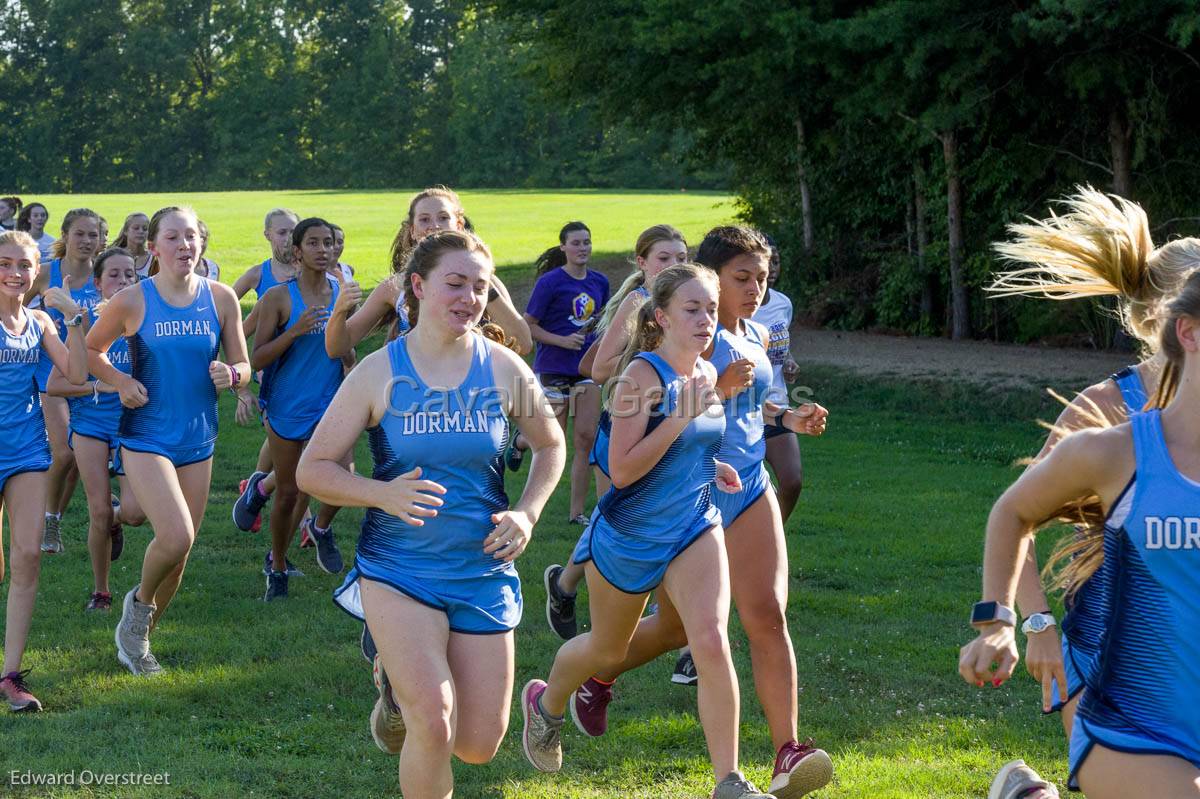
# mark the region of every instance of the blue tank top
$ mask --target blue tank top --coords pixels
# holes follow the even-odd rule
[[[343,379],[343,366],[340,358],[330,358],[326,352],[324,339],[325,327],[324,322],[295,340],[285,352],[264,370],[260,398],[273,420],[304,420],[314,416],[319,418],[335,394]],[[307,308],[296,280],[286,282],[290,298],[291,310],[288,320],[276,333],[280,334],[294,326]],[[331,288],[330,309],[340,293],[338,282],[330,276],[326,276]]]
[[[407,337],[400,337],[386,345],[393,378],[388,411],[377,426],[367,431],[374,464],[373,479],[390,480],[419,466],[424,479],[435,481],[447,489],[437,516],[424,519],[424,526],[413,526],[376,508],[367,509],[358,546],[358,558],[368,561],[404,563],[405,572],[419,578],[434,579],[443,576],[460,579],[516,570],[514,566],[483,551],[484,541],[495,527],[490,516],[509,507],[503,479],[503,452],[508,438],[508,425],[493,372],[491,344],[478,334],[472,336],[474,351],[468,373],[457,389],[431,390],[419,376],[407,352]]]
[[[1129,416],[1144,410],[1148,400],[1148,394],[1135,366],[1128,366],[1110,377],[1118,387],[1122,395]]]
[[[1080,717],[1104,729],[1092,733],[1115,748],[1125,748],[1120,735],[1158,742],[1196,763],[1200,762],[1200,713],[1195,712],[1200,686],[1195,664],[1200,663],[1200,559],[1200,486],[1177,471],[1166,446],[1158,408],[1132,416],[1131,423],[1136,462],[1135,481],[1108,515],[1116,564],[1112,608],[1093,685],[1085,692],[1079,708]]]
[[[83,286],[71,288],[70,292],[72,299],[86,310],[90,310],[102,299],[93,279],[89,277]],[[68,333],[65,323],[65,319],[61,312],[46,305],[44,309],[54,323],[60,339],[65,342]],[[54,259],[50,264],[50,273],[47,288],[61,288],[63,284],[62,264],[61,259]],[[48,358],[43,358],[39,366],[38,373],[40,385],[44,386],[53,368],[52,364]]]
[[[726,415],[726,427],[724,439],[718,457],[742,473],[746,469],[756,467],[764,460],[766,449],[762,408],[770,393],[774,374],[772,365],[762,342],[768,334],[765,327],[751,320],[742,320],[746,334],[739,335],[718,325],[710,361],[720,376],[733,361],[746,357],[753,362],[753,385],[739,393],[725,403]]]
[[[0,358],[0,429],[4,430],[5,446],[0,449],[0,468],[27,460],[37,451],[46,451],[47,441],[39,391],[35,378],[39,365],[50,361],[42,346],[43,328],[26,308],[20,311],[25,321],[23,333],[15,334],[0,326]]]
[[[119,395],[115,392],[101,392],[91,395],[68,398],[72,428],[80,430],[110,431],[115,434],[119,426],[123,408]],[[117,338],[110,347],[107,353],[107,357],[114,367],[125,374],[132,374],[132,368],[128,340],[123,336]],[[93,325],[97,318],[94,308],[88,311],[90,321]],[[89,375],[89,380],[96,380],[94,376]]]
[[[397,317],[396,330],[397,336],[405,335],[411,328],[410,322],[405,301],[406,295],[404,288],[401,288],[396,300],[394,309]]]
[[[630,485],[622,488],[612,487],[598,503],[600,515],[618,532],[642,540],[671,543],[703,520],[716,524],[720,522],[719,513],[711,501],[715,471],[715,461],[726,426],[726,417],[722,414],[704,414],[695,417],[671,444],[660,460],[646,474]],[[651,365],[664,386],[663,399],[651,413],[647,423],[647,436],[677,407],[679,391],[685,377],[677,374],[661,355],[653,352],[644,352],[633,356]]]
[[[261,300],[269,289],[281,283],[274,275],[271,267],[273,259],[269,258],[260,264],[260,276],[255,290],[257,299]]]
[[[1098,654],[1111,610],[1112,592],[1118,554],[1115,547],[1116,536],[1106,534],[1103,560],[1096,570],[1075,592],[1069,602],[1062,626],[1063,633],[1071,647],[1088,656],[1076,660],[1076,667],[1087,684],[1093,676],[1086,667]],[[1127,417],[1131,419],[1146,407],[1148,395],[1135,367],[1130,366],[1111,376],[1122,393]]]
[[[152,441],[165,449],[180,449],[205,446],[213,443],[218,435],[217,392],[209,375],[209,364],[217,358],[221,340],[221,327],[208,279],[196,279],[199,286],[195,301],[183,308],[170,305],[161,297],[155,285],[156,277],[138,283],[145,306],[144,319],[137,332],[128,339],[133,377],[145,386],[149,401],[139,409],[123,408],[119,432],[121,439]]]

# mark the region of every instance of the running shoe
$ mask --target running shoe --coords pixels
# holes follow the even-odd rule
[[[279,599],[286,599],[288,596],[288,576],[287,572],[272,571],[267,575],[266,582],[266,590],[263,599],[264,603]]]
[[[581,513],[569,519],[569,524],[578,525],[586,527],[590,524],[590,517],[583,513]]]
[[[570,697],[569,706],[573,721],[579,730],[590,737],[600,737],[607,731],[607,708],[613,697],[613,683],[606,684],[593,677],[584,682]]]
[[[290,560],[285,558],[287,576],[292,577],[304,577],[305,573],[295,566]],[[269,548],[266,552],[262,574],[268,577],[273,570],[272,554]]]
[[[519,471],[524,455],[524,450],[519,449],[515,444],[520,432],[515,430],[510,438],[504,453],[504,463],[509,470],[514,472]]]
[[[25,677],[31,672],[27,669],[19,672],[11,672],[0,678],[0,698],[7,702],[10,710],[14,712],[38,712],[42,710],[41,702],[31,694],[25,681]]]
[[[988,799],[1057,799],[1060,795],[1056,787],[1043,779],[1020,758],[1005,764],[996,775],[989,789]]]
[[[366,623],[364,622],[360,640],[360,648],[363,656],[368,662],[373,664],[378,652],[374,640]]]
[[[712,795],[712,799],[777,799],[770,794],[762,793],[738,771],[733,771],[717,784]]]
[[[155,606],[137,601],[136,594],[139,586],[135,586],[125,595],[121,617],[114,634],[117,650],[118,660],[136,676],[152,676],[161,672],[162,668],[152,654],[149,647],[149,633]]]
[[[563,719],[552,719],[543,713],[540,703],[540,699],[546,688],[546,682],[535,679],[528,682],[522,690],[521,699],[523,718],[522,744],[524,753],[531,764],[541,772],[558,772],[562,765],[561,731]]]
[[[111,593],[103,592],[93,592],[85,606],[85,611],[92,612],[110,612],[112,603]]]
[[[373,680],[379,695],[371,714],[371,734],[378,748],[388,754],[400,754],[406,735],[406,729],[400,708],[395,704],[388,678],[384,669],[381,658],[377,657],[373,660]]]
[[[670,681],[675,684],[687,686],[696,686],[698,683],[698,674],[690,650],[685,650],[679,655]]]
[[[546,591],[546,617],[550,627],[556,635],[565,640],[569,640],[578,634],[575,608],[576,595],[568,595],[559,588],[558,580],[564,567],[553,563],[544,572],[544,583]]]
[[[263,495],[258,489],[261,482],[268,474],[264,472],[255,471],[248,479],[239,484],[240,494],[233,507],[232,516],[234,522],[238,529],[248,532],[257,531],[261,526],[260,512],[270,498]]]
[[[117,520],[120,512],[120,502],[115,495],[109,495],[113,510],[113,522],[110,528],[109,532],[111,543],[110,561],[115,561],[119,559],[123,551],[124,544],[123,525]]]
[[[323,532],[318,531],[315,524],[315,517],[311,517],[303,527],[304,532],[315,542],[317,563],[322,570],[329,574],[337,574],[343,571],[344,567],[343,559],[335,540],[332,525]]]
[[[822,750],[814,747],[812,738],[801,744],[795,741],[790,741],[782,746],[777,754],[773,775],[769,790],[779,799],[796,799],[817,790],[826,785],[833,779],[833,764],[828,754]]]
[[[65,550],[62,542],[60,529],[61,521],[60,517],[47,514],[44,518],[44,526],[43,541],[40,548],[42,552],[50,554],[62,553]]]
[[[312,548],[316,545],[307,528],[307,522],[311,519],[307,516],[305,521],[301,527],[301,538],[299,544],[299,548]]]

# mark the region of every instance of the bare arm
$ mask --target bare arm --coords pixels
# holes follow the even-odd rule
[[[210,283],[211,290],[221,326],[222,348],[224,352],[226,365],[238,373],[238,385],[243,386],[247,385],[251,374],[246,341],[240,321],[240,305],[232,288],[219,283]],[[218,390],[229,386],[217,385]]]
[[[529,326],[522,314],[517,310],[513,304],[507,288],[498,277],[493,276],[492,285],[496,290],[498,296],[487,305],[487,312],[493,322],[500,326],[505,333],[514,339],[519,354],[526,354],[532,351],[533,344]]]
[[[261,274],[262,264],[257,264],[244,272],[235,282],[232,287],[238,300],[239,300],[258,284]]]
[[[68,327],[66,345],[59,339],[57,329],[47,313],[39,310],[31,310],[38,318],[42,328],[42,346],[55,368],[65,375],[69,383],[84,384],[88,376],[88,356],[82,324]],[[63,313],[69,320],[74,314]],[[75,313],[79,312],[77,305]]]
[[[325,329],[325,345],[327,354],[331,357],[338,358],[345,356],[363,339],[384,320],[389,312],[393,312],[399,293],[398,283],[394,280],[390,279],[380,283],[367,297],[366,301],[353,314],[340,295]]]
[[[679,402],[675,410],[669,415],[647,436],[646,432],[651,409],[662,400],[664,389],[653,367],[641,360],[635,360],[627,368],[614,390],[610,410],[612,422],[609,449],[609,466],[613,486],[623,488],[638,480],[650,471],[688,424],[706,408],[709,402],[714,402],[711,375],[706,371],[704,376],[688,378],[679,389]]]
[[[622,301],[608,327],[599,341],[598,347],[591,369],[592,379],[602,385],[615,375],[620,360],[630,340],[629,323],[645,300],[631,292]]]
[[[254,334],[254,344],[250,367],[256,371],[264,369],[283,355],[297,337],[294,327],[280,333],[279,328],[285,323],[291,313],[290,293],[285,289],[281,293],[277,285],[269,290],[256,306],[257,316],[257,324]]]
[[[585,338],[584,334],[576,333],[569,336],[562,336],[547,331],[539,325],[537,319],[525,313],[524,318],[528,325],[531,337],[536,342],[571,350],[581,350]]]

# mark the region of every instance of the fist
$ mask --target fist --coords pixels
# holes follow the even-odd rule
[[[209,376],[215,388],[219,391],[232,387],[233,383],[232,372],[232,368],[220,361],[214,360],[209,364]]]

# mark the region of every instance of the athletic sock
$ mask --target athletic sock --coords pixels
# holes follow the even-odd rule
[[[329,532],[330,527],[326,527],[322,528],[316,525],[315,519],[312,523],[312,531],[316,534],[322,536]]]
[[[564,720],[564,715],[559,715],[557,716],[549,713],[544,707],[542,703],[542,695],[539,695],[536,704],[536,708],[539,714],[550,723],[554,725],[562,724]]]
[[[271,495],[265,490],[263,485],[265,479],[261,480],[256,484],[256,489],[261,497],[267,498]]]
[[[595,682],[605,687],[609,687],[615,684],[615,680],[611,681],[605,681],[597,676],[593,675],[590,679]]]

